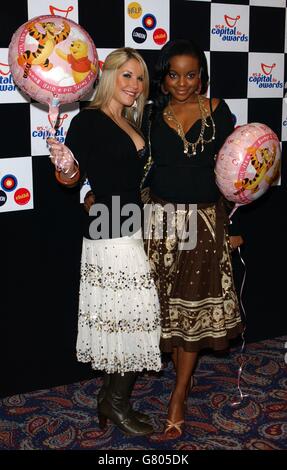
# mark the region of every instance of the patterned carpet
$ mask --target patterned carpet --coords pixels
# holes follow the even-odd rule
[[[134,407],[152,415],[156,432],[149,437],[133,438],[126,436],[110,424],[106,431],[99,431],[96,404],[96,395],[101,383],[101,378],[29,393],[8,397],[0,401],[0,450],[77,450],[94,449],[107,450],[158,449],[183,450],[272,450],[287,449],[287,376],[286,372],[287,350],[287,336],[246,345],[244,353],[245,365],[240,383],[242,392],[249,395],[238,405],[232,407],[232,401],[239,399],[237,384],[241,347],[233,348],[228,355],[217,357],[211,354],[201,355],[195,374],[195,383],[189,397],[185,431],[180,439],[165,441],[162,434],[169,395],[174,378],[171,362],[167,364],[160,375],[146,374],[138,379],[133,396]]]

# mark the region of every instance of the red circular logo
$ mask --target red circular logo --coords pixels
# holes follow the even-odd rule
[[[29,202],[31,197],[30,192],[27,188],[20,188],[15,192],[14,197],[14,199],[17,205],[24,205],[28,203]]]
[[[149,30],[151,30],[155,28],[157,23],[156,19],[154,15],[147,13],[149,14],[144,15],[143,20],[142,18],[142,23],[143,27]]]
[[[154,31],[153,36],[154,42],[159,45],[164,45],[167,40],[167,34],[165,30],[161,28],[158,28]]]
[[[5,187],[7,190],[11,190],[15,185],[15,183],[13,179],[9,177],[7,177],[4,183],[3,183]]]
[[[6,174],[1,180],[1,186],[4,191],[10,192],[16,189],[16,188],[18,184],[17,179],[14,175],[10,174]]]

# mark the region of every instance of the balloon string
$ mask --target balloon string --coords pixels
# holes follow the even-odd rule
[[[232,224],[231,216],[232,218],[232,216],[238,208],[239,206],[240,205],[236,203],[233,208],[230,214],[229,215],[230,223]]]
[[[244,273],[241,285],[240,292],[240,305],[243,313],[244,319],[244,325],[242,333],[241,332],[242,343],[239,360],[239,364],[240,364],[238,371],[237,382],[237,387],[240,396],[239,401],[233,401],[230,406],[234,406],[239,404],[243,401],[244,397],[246,397],[249,395],[243,393],[240,385],[243,369],[247,362],[244,358],[243,353],[244,353],[246,341],[245,342],[246,320],[246,313],[242,300],[243,289],[245,284],[247,269],[246,270],[246,265],[243,258],[242,257],[240,247],[236,248],[238,249],[239,257],[241,262],[244,267]]]
[[[49,130],[49,132],[54,139],[56,132],[56,126],[59,114],[59,101],[58,99],[54,97],[49,105],[48,118],[51,127]]]
[[[49,108],[48,119],[51,126],[50,130],[49,128],[49,132],[53,138],[54,136],[55,138],[56,130],[55,128],[56,126],[59,112],[58,109],[54,110],[51,108]]]

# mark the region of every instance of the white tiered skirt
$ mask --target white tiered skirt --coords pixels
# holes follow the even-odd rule
[[[160,332],[160,310],[157,292],[150,271],[149,262],[144,250],[141,233],[137,232],[134,236],[103,240],[91,240],[84,237],[82,249],[77,349],[77,357],[80,362],[90,362],[93,369],[104,370],[108,373],[150,370],[159,371],[161,367],[161,361],[159,348]]]

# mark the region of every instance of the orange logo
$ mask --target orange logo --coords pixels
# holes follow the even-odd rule
[[[235,27],[235,26],[237,22],[240,18],[240,14],[239,16],[238,14],[236,18],[233,18],[227,15],[224,15],[224,18],[227,25],[228,26],[232,28]]]
[[[274,63],[270,66],[266,64],[262,63],[261,64],[261,68],[263,72],[265,75],[269,75],[271,74],[274,67],[276,67],[276,64]]]
[[[62,127],[64,121],[68,116],[68,114],[66,113],[61,117],[60,115],[57,120],[57,124],[56,126],[57,128]],[[52,121],[53,121],[50,117],[50,115],[48,115],[48,119],[50,123],[50,124],[53,128],[53,124]]]
[[[68,116],[68,115],[66,112],[64,115],[59,117],[58,124],[59,128],[60,127],[62,126],[64,121]]]
[[[66,10],[64,9],[60,9],[51,5],[50,4],[49,8],[51,15],[57,15],[62,16],[66,18],[67,18],[69,13],[72,11],[73,11],[74,7],[73,6],[69,6]],[[64,15],[62,14],[63,12],[64,14]]]
[[[1,63],[0,61],[0,73],[1,75],[5,75],[5,76],[9,74],[10,73],[9,64]],[[6,72],[6,68],[8,69]],[[2,68],[3,66],[4,70]]]

